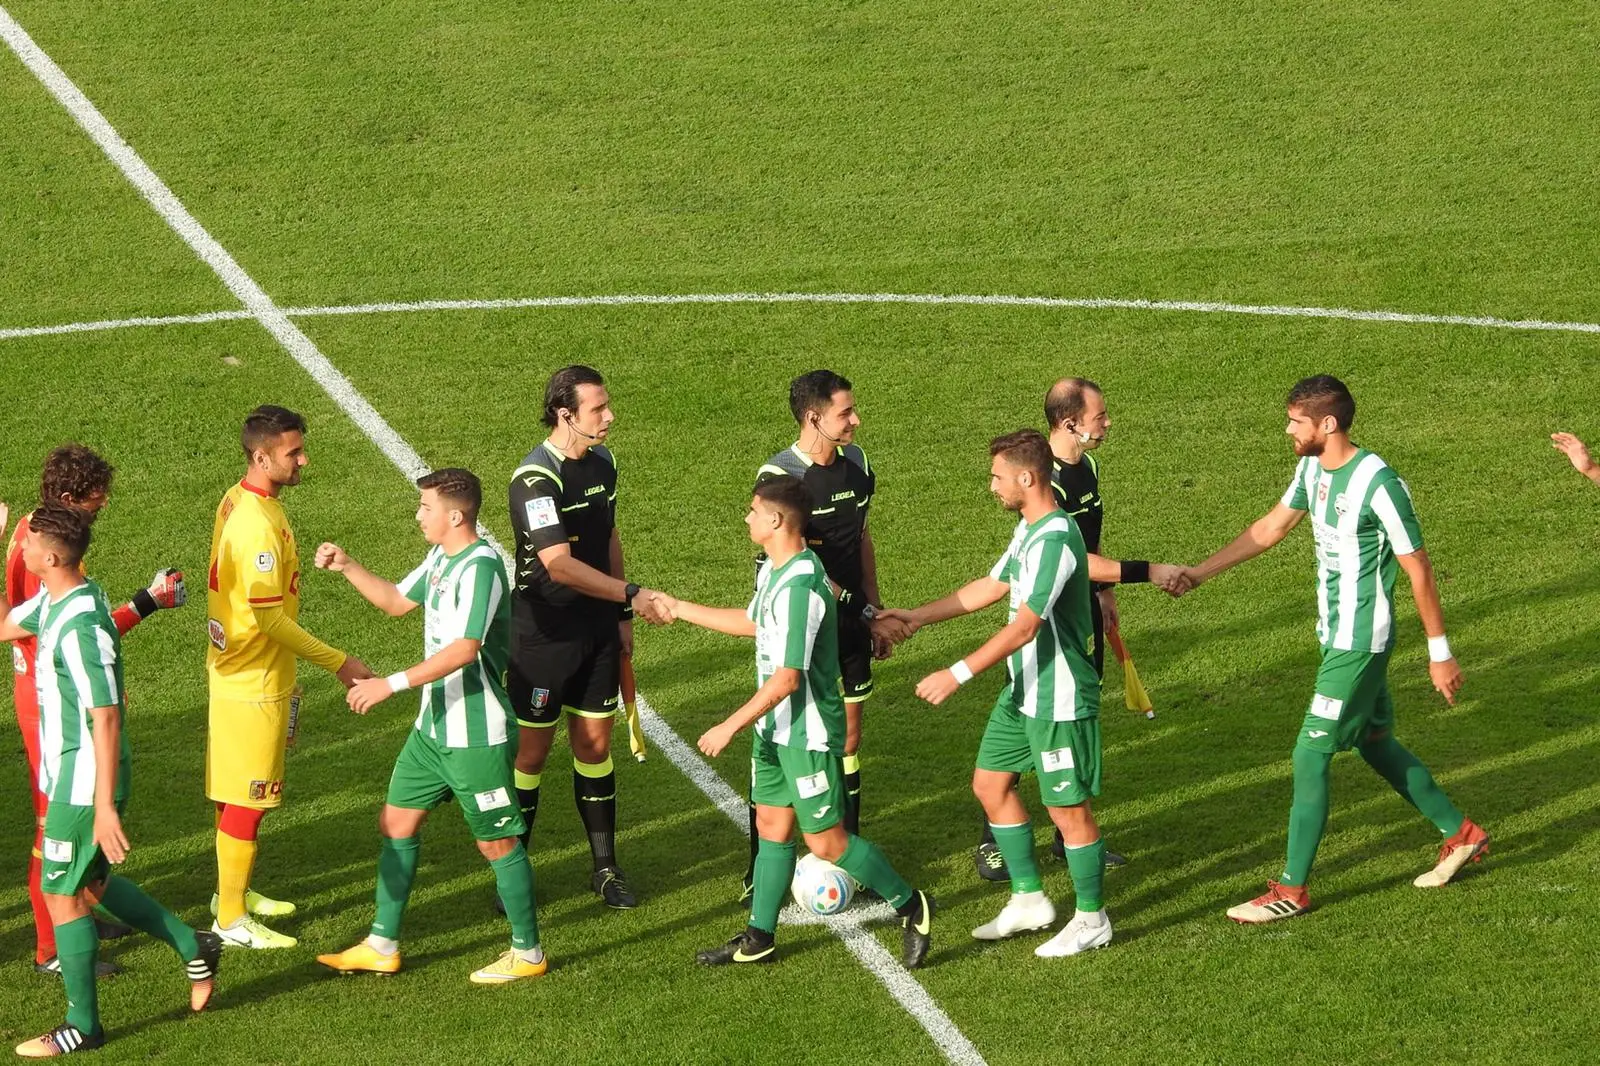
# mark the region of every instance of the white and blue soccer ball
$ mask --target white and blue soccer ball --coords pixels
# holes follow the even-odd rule
[[[839,913],[849,906],[856,887],[855,882],[845,871],[810,852],[797,861],[791,885],[791,893],[796,903],[803,909],[815,915],[826,916]]]

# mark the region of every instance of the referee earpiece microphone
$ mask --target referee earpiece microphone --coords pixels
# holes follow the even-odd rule
[[[573,432],[591,441],[595,441],[601,439],[598,435],[586,433],[577,426],[570,413],[565,413],[563,416],[569,427]]]
[[[817,415],[811,414],[811,423],[816,430],[823,438],[836,445],[841,443],[842,439],[830,435],[820,426],[820,419]]]

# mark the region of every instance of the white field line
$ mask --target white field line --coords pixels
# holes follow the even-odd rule
[[[218,276],[258,322],[280,343],[403,474],[413,479],[428,471],[427,464],[360,394],[181,203],[59,67],[33,41],[4,7],[0,7],[0,36],[108,156],[163,219]],[[951,1063],[981,1066],[985,1060],[923,988],[856,920],[828,924],[848,948],[922,1027]],[[743,802],[643,699],[638,700],[641,721],[658,748],[743,831],[748,831]],[[510,558],[503,547],[488,537],[510,566]]]
[[[1248,315],[1401,324],[1444,325],[1511,330],[1600,334],[1600,323],[1301,306],[1110,298],[1073,298],[995,294],[735,292],[731,293],[645,294],[413,301],[280,308],[273,312],[287,319],[420,312],[543,309],[620,306],[765,304],[914,305],[934,306],[945,305],[1056,309],[1122,310]],[[193,324],[258,317],[254,312],[221,311],[202,314],[149,317],[0,329],[0,340],[38,336],[153,326]]]
[[[694,294],[629,294],[470,300],[438,300],[288,308],[284,313],[296,317],[462,310],[494,310],[610,306],[720,304],[881,304],[986,306],[1061,309],[1130,310],[1232,314],[1414,324],[1436,324],[1519,330],[1600,333],[1600,323],[1574,322],[1300,306],[1261,305],[1219,302],[1102,298],[1067,298],[994,294],[735,292]]]
[[[222,321],[249,320],[255,317],[251,312],[242,310],[209,312],[196,314],[91,321],[49,326],[10,328],[0,328],[0,340],[143,327],[198,324]]]

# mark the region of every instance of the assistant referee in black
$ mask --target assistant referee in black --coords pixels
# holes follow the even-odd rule
[[[515,767],[516,790],[529,837],[536,815],[542,774],[563,709],[566,713],[574,766],[573,793],[593,857],[592,887],[610,908],[629,909],[637,903],[615,859],[616,780],[610,749],[613,718],[618,709],[621,663],[632,650],[632,618],[635,610],[652,622],[668,619],[645,590],[625,578],[621,541],[616,525],[617,465],[605,442],[614,419],[603,377],[591,367],[576,365],[557,370],[546,387],[542,420],[551,434],[519,463],[510,485],[510,514],[516,542],[512,648],[506,688],[520,728]]]

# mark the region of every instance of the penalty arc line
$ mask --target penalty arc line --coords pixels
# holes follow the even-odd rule
[[[285,319],[398,313],[634,306],[792,304],[961,306],[1205,313],[1401,324],[1461,326],[1516,331],[1600,334],[1600,323],[1304,306],[1195,301],[1105,298],[1079,298],[994,294],[796,292],[733,292],[672,294],[624,294],[487,299],[451,299],[277,308]],[[0,328],[0,340],[131,328],[197,324],[256,318],[254,311],[219,311],[206,313],[90,321],[44,326]]]
[[[402,473],[413,480],[429,470],[425,462],[195,218],[53,60],[31,38],[4,7],[0,5],[0,37],[114,163],[152,207],[243,304],[246,312],[233,314],[256,319]],[[984,1066],[984,1058],[910,973],[854,920],[826,924],[926,1033],[950,1062],[965,1066]],[[642,698],[638,701],[642,723],[659,748],[741,831],[746,831],[742,801]],[[509,566],[511,561],[503,546],[481,530]]]

